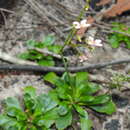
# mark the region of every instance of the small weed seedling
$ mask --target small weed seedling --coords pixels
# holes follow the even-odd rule
[[[55,64],[54,58],[53,57],[48,55],[49,56],[44,55],[43,53],[39,52],[36,50],[35,49],[36,48],[45,49],[45,48],[49,51],[57,54],[59,53],[62,47],[61,45],[56,45],[54,44],[55,40],[55,37],[51,35],[47,35],[49,36],[46,36],[44,40],[42,42],[38,42],[34,40],[31,40],[27,41],[26,46],[27,44],[28,50],[28,51],[23,53],[18,56],[18,57],[22,59],[27,60],[35,61],[38,65],[45,66],[54,66]],[[32,49],[33,47],[34,49]]]
[[[116,88],[120,90],[121,87],[123,87],[123,84],[126,82],[130,82],[130,77],[122,74],[114,74],[112,78],[111,76],[111,85],[110,83],[111,88]]]
[[[89,119],[87,111],[84,108],[86,107],[94,110],[100,113],[111,114],[114,112],[115,112],[115,106],[111,99],[111,96],[106,94],[98,95],[94,95],[100,90],[100,86],[99,85],[88,82],[88,76],[86,72],[79,72],[73,75],[71,74],[64,73],[62,77],[61,78],[56,75],[55,73],[51,72],[44,77],[44,80],[49,82],[55,86],[56,88],[53,90],[49,92],[49,94],[57,103],[59,105],[58,110],[59,117],[56,121],[56,126],[59,130],[67,128],[67,126],[71,125],[73,117],[73,112],[77,112],[77,113],[79,116],[79,118],[81,130],[90,130],[92,126],[92,122]]]
[[[114,32],[108,36],[108,40],[112,47],[114,48],[118,48],[122,42],[123,43],[127,45],[126,46],[129,50],[130,48],[130,37],[125,35],[126,34],[115,32]],[[111,29],[114,31],[124,32],[125,33],[130,34],[130,28],[123,24],[117,23],[113,23],[114,27]]]

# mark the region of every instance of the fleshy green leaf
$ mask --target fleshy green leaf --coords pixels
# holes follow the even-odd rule
[[[80,106],[76,104],[77,105],[74,105],[75,108],[78,113],[82,116],[87,118],[88,116],[87,112]]]
[[[57,108],[55,108],[47,112],[43,115],[39,117],[36,118],[33,122],[37,124],[39,126],[44,126],[48,128],[53,124],[58,117]]]
[[[41,94],[41,95],[37,97],[39,103],[41,104],[42,108],[40,108],[44,111],[42,112],[46,112],[52,109],[57,106],[57,102],[52,99],[48,94]]]
[[[86,72],[77,72],[76,75],[76,84],[78,88],[78,84],[79,86],[82,82],[86,81],[87,83],[88,77],[88,73]]]
[[[59,53],[60,53],[62,46],[60,45],[52,45],[47,47],[49,51],[51,51],[58,54]]]
[[[35,109],[37,104],[35,103],[37,103],[36,98],[36,89],[35,88],[31,86],[28,86],[24,88],[24,102],[26,107],[29,111]]]
[[[18,57],[19,58],[26,60],[30,58],[30,56],[29,52],[26,52],[19,54]]]
[[[88,96],[90,95],[86,96],[82,96],[77,99],[79,103],[82,102],[80,103],[85,103],[94,101],[95,97],[94,99],[94,96]]]
[[[77,105],[75,105],[76,112],[77,111],[80,115],[80,122],[81,130],[91,130],[92,124],[91,120],[89,120],[88,115],[88,113],[81,107]]]
[[[11,107],[16,108],[18,108],[16,109],[22,110],[22,109],[19,102],[17,98],[13,97],[8,97],[5,101],[7,109],[8,108],[13,108]]]
[[[29,94],[31,97],[35,97],[36,95],[36,88],[35,88],[31,86],[28,86],[24,88],[24,92],[25,94]]]
[[[55,65],[55,61],[54,63],[53,58],[52,60],[46,59],[41,59],[43,60],[39,60],[37,63],[42,66],[54,66]]]
[[[115,48],[119,47],[120,44],[116,35],[112,35],[109,39],[109,41],[112,47]]]
[[[22,111],[14,107],[8,107],[7,110],[7,114],[10,116],[18,118],[16,119],[20,121],[25,120],[27,119],[26,114]]]
[[[67,114],[63,116],[59,116],[59,117],[56,121],[56,128],[58,128],[58,130],[64,129],[71,125],[72,121],[72,114],[73,113],[69,112]]]
[[[8,123],[11,119],[12,118],[8,118],[10,117],[4,115],[0,115],[0,126],[4,126],[3,125]]]
[[[55,84],[56,82],[59,78],[54,72],[52,72],[48,73],[48,74],[44,76],[44,80],[50,82],[50,83]]]
[[[26,60],[40,60],[44,58],[44,55],[41,53],[35,50],[29,49],[31,50],[29,50],[26,52],[19,55],[17,56],[20,58]]]
[[[109,114],[109,115],[116,111],[116,107],[114,103],[111,101],[103,105],[91,106],[89,107],[91,108],[98,112]]]
[[[101,95],[99,96],[95,96],[94,100],[91,100],[93,101],[87,104],[92,105],[104,104],[110,101],[111,100],[111,96],[107,95]]]
[[[68,105],[63,102],[59,104],[61,105],[58,107],[58,114],[61,116],[63,116],[67,114],[69,110],[69,109]]]
[[[80,84],[76,89],[76,97],[80,97],[80,95],[83,96],[90,95],[95,93],[100,90],[100,86],[96,84],[87,82],[83,84]]]
[[[91,130],[92,125],[92,121],[85,117],[80,116],[80,120],[81,130]]]
[[[43,43],[45,46],[52,45],[54,43],[55,39],[56,38],[52,35],[49,35],[45,37],[43,41]]]

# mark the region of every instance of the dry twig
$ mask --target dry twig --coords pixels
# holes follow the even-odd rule
[[[0,70],[11,70],[22,71],[26,71],[41,72],[55,72],[60,73],[65,72],[65,68],[63,67],[47,67],[32,65],[13,65],[3,64],[5,65],[0,65]],[[73,67],[68,67],[68,71],[72,72],[85,71],[91,70],[94,69],[100,69],[108,66],[117,64],[130,63],[130,59],[120,59],[122,60],[118,60],[114,61],[116,60],[113,61],[101,63],[93,64],[85,66]]]
[[[8,62],[16,64],[25,65],[38,65],[36,63],[29,61],[22,60],[9,55],[5,53],[0,51],[0,59],[1,59]]]

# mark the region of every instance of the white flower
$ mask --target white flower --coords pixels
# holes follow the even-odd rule
[[[76,22],[78,21],[73,22],[73,26],[77,29],[88,27],[92,26],[90,25],[92,24],[87,24],[87,20],[85,20],[87,19],[83,20],[80,22]]]
[[[104,46],[100,43],[103,42],[99,39],[94,40],[94,38],[90,36],[88,38],[88,42],[87,40],[88,45],[93,46],[101,47]]]
[[[82,62],[88,60],[88,57],[84,55],[80,55],[82,56],[79,56],[79,62]]]

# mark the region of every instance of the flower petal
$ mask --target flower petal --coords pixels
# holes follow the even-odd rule
[[[76,29],[80,29],[80,23],[76,21],[75,22],[74,20],[73,25]]]

